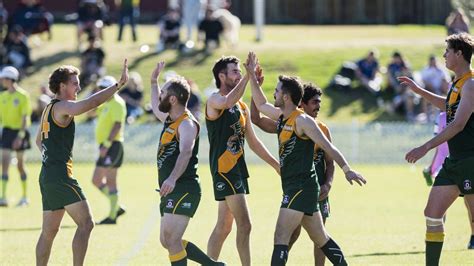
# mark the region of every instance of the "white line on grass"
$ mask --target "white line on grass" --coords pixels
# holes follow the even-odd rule
[[[160,216],[159,207],[156,206],[156,204],[153,204],[152,209],[148,218],[142,229],[139,234],[138,238],[131,250],[125,255],[120,258],[116,264],[121,266],[124,265],[128,265],[129,261],[137,255],[141,250],[152,235],[151,233],[156,225]]]

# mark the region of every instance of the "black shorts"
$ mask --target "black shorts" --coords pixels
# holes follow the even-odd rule
[[[461,194],[465,195],[474,194],[474,157],[471,157],[459,160],[452,159],[448,157],[445,160],[440,171],[437,176],[433,185],[434,186],[456,185],[460,189]]]
[[[109,168],[118,168],[122,165],[124,153],[123,145],[122,142],[116,141],[114,141],[109,148],[105,157],[99,157],[96,163],[96,166],[100,167]]]
[[[5,128],[4,127],[1,135],[1,139],[0,144],[1,142],[1,148],[4,149],[14,150],[13,147],[13,143],[16,138],[17,138],[19,132],[20,131],[16,129]],[[31,148],[30,139],[30,134],[28,130],[25,130],[25,137],[23,138],[21,143],[20,148],[16,149],[16,151],[23,151]]]

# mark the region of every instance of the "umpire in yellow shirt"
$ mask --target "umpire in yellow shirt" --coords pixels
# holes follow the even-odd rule
[[[28,93],[18,86],[17,82],[19,78],[19,73],[17,69],[11,66],[5,66],[0,73],[0,77],[3,87],[7,89],[0,93],[0,123],[3,128],[1,136],[2,160],[2,166],[0,206],[4,207],[8,206],[8,201],[6,195],[6,191],[8,180],[8,172],[11,159],[11,150],[16,151],[17,165],[21,180],[23,194],[17,206],[24,206],[28,204],[27,195],[27,175],[24,163],[24,150],[30,149],[30,136],[27,128],[30,123],[31,108],[30,103],[30,97]]]
[[[118,192],[116,179],[118,169],[122,164],[124,153],[123,145],[124,137],[124,129],[126,113],[126,106],[125,102],[118,94],[114,94],[110,99],[98,108],[98,119],[95,132],[96,140],[99,145],[99,157],[96,163],[96,167],[93,174],[93,184],[110,200],[110,211],[108,216],[97,224],[116,224],[117,217],[125,213],[125,209],[119,206],[118,201]],[[98,80],[97,85],[98,89],[103,89],[112,86],[117,83],[116,79],[111,76],[106,76]]]

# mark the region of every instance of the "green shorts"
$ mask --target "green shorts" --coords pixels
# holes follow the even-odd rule
[[[330,215],[330,209],[329,198],[327,197],[326,199],[319,201],[318,200],[319,209],[323,218],[328,218]]]
[[[191,218],[193,217],[198,207],[200,202],[201,196],[200,194],[185,192],[174,191],[165,197],[161,197],[160,208],[160,213],[162,217],[166,213],[174,214],[183,215],[187,216]]]
[[[291,209],[302,212],[306,215],[311,216],[315,212],[319,211],[318,197],[319,199],[319,187],[314,179],[308,179],[300,184],[295,184],[284,186],[283,191],[283,199],[280,208],[286,208]]]
[[[40,182],[40,190],[42,195],[42,199],[43,211],[52,211],[62,209],[66,206],[86,199],[78,183],[75,179],[64,179],[57,182],[52,182],[46,183]]]
[[[440,171],[437,176],[433,185],[434,186],[457,185],[461,193],[465,195],[474,194],[474,157],[471,157],[459,160],[455,160],[448,157],[445,160]]]
[[[122,165],[124,153],[123,145],[122,142],[117,141],[113,141],[105,157],[99,157],[96,163],[96,166],[100,167],[109,168],[118,168]]]
[[[218,201],[222,201],[226,199],[224,197],[237,194],[249,194],[249,187],[247,177],[243,178],[240,176],[230,175],[222,173],[218,173],[215,175],[213,175],[213,184],[215,200]]]

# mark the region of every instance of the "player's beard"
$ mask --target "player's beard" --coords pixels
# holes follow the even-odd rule
[[[168,113],[170,111],[171,107],[170,100],[169,102],[170,96],[171,95],[167,95],[164,99],[160,101],[160,103],[158,107],[159,110],[164,113]]]

